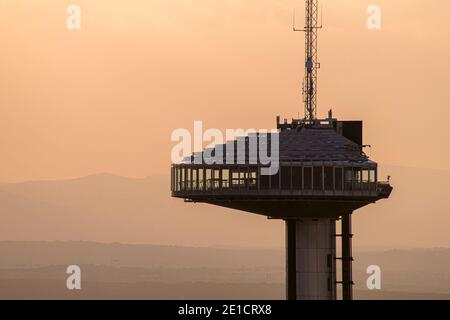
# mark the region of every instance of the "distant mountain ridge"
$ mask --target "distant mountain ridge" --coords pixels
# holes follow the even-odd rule
[[[4,257],[0,261],[0,268],[14,268],[20,265],[29,268],[35,266],[47,266],[68,264],[72,263],[81,264],[109,265],[130,267],[153,268],[228,268],[251,267],[262,267],[269,268],[282,267],[284,259],[284,250],[274,249],[227,249],[207,247],[187,247],[179,246],[109,243],[100,243],[84,241],[57,241],[53,242],[13,241],[0,241],[0,256]]]
[[[20,264],[26,267],[59,265],[74,262],[82,264],[110,265],[127,267],[200,268],[254,268],[284,268],[284,249],[232,248],[200,247],[178,246],[144,244],[102,243],[87,241],[0,241],[0,268],[13,268]],[[380,265],[387,265],[390,270],[401,271],[407,269],[411,271],[423,272],[450,273],[450,248],[432,248],[428,249],[418,248],[419,249],[358,250],[354,252],[356,264],[368,265],[376,263]]]
[[[0,184],[0,216],[2,220],[0,227],[0,240],[61,240],[136,243],[156,243],[172,245],[203,246],[260,247],[284,247],[284,224],[280,221],[268,221],[263,217],[208,205],[187,203],[170,197],[170,177],[160,175],[137,179],[102,173],[74,179],[58,181],[38,181],[8,184]],[[394,190],[391,199],[374,204],[360,210],[354,215],[354,245],[364,247],[378,246],[391,248],[400,247],[450,247],[450,198],[447,193],[450,188],[450,171],[381,166],[379,177],[391,174]]]

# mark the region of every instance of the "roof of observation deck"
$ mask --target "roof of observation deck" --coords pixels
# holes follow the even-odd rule
[[[279,137],[279,155],[280,161],[301,161],[305,162],[312,161],[336,161],[365,162],[369,160],[362,150],[362,147],[338,133],[330,126],[320,126],[304,127],[291,130],[283,130],[278,133]],[[241,140],[245,139],[246,153],[245,151],[246,164],[249,159],[256,159],[257,153],[254,149],[249,148],[252,139],[248,136],[236,139]],[[219,146],[223,146],[223,163],[226,163],[226,155],[233,151],[230,145],[234,143],[234,149],[237,150],[237,141],[233,141],[223,145],[216,145],[216,151]],[[262,140],[268,142],[267,150],[271,150],[271,137]],[[250,137],[259,137],[260,140],[263,135],[259,134],[250,134]],[[194,156],[188,158],[186,162],[194,161]],[[236,160],[238,151],[234,151],[234,159]],[[215,150],[210,154],[215,155]],[[258,145],[258,153],[259,151],[259,143]]]

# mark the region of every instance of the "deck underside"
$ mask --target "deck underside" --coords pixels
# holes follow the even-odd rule
[[[351,213],[358,209],[376,201],[375,199],[355,200],[348,199],[344,200],[305,199],[232,199],[189,199],[188,201],[192,202],[205,203],[228,208],[242,211],[266,216],[275,219],[284,219],[308,217],[327,218],[337,218],[345,214]]]

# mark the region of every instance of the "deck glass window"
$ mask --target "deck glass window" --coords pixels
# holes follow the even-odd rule
[[[352,168],[345,168],[344,171],[344,189],[347,190],[352,190],[353,172]]]
[[[333,190],[334,184],[333,171],[333,167],[325,167],[324,170],[324,186],[325,190]]]
[[[286,167],[281,167],[281,186],[283,190],[290,190],[291,188],[291,167],[289,166],[284,166]]]
[[[260,188],[263,190],[268,190],[270,187],[270,180],[271,176],[269,175],[265,175],[261,174],[261,170],[260,173]]]
[[[222,184],[222,189],[228,189],[230,185],[229,184],[229,169],[222,169]]]
[[[183,166],[181,173],[181,190],[185,190],[186,173],[186,171],[184,167]]]
[[[192,190],[197,190],[198,186],[198,181],[197,172],[198,172],[196,168],[193,168],[192,171]]]
[[[278,170],[277,174],[273,175],[271,175],[271,189],[279,189],[280,170]]]
[[[176,178],[176,174],[177,172],[176,167],[173,167],[172,170],[172,189],[173,191],[177,191],[176,188],[176,182],[177,182]]]
[[[353,168],[353,189],[356,190],[361,190],[361,189],[362,183],[361,185],[362,179],[362,172],[361,168],[357,167]]]
[[[247,186],[248,172],[248,168],[242,167],[241,169],[240,167],[239,178],[239,184],[240,188],[245,188]]]
[[[376,190],[376,169],[370,169],[369,172],[369,190]]]
[[[303,184],[304,182],[304,189],[307,190],[311,190],[312,188],[312,167],[304,167],[303,173],[304,179]]]
[[[323,190],[323,168],[321,167],[314,167],[313,174],[313,182],[314,190],[319,191],[319,190]]]
[[[257,168],[249,168],[248,183],[249,188],[252,189],[256,189],[257,187]]]
[[[362,189],[365,190],[369,190],[370,188],[370,170],[367,168],[363,168],[362,171],[362,178],[361,176],[362,182]]]
[[[343,190],[343,168],[336,167],[335,170],[334,178],[335,186],[335,190],[339,190],[339,191]]]
[[[205,186],[204,181],[204,170],[203,168],[199,168],[198,171],[198,189],[202,191],[203,191]]]
[[[220,181],[221,183],[220,174],[220,170],[218,169],[214,169],[213,172],[213,189],[220,189]]]
[[[181,191],[182,177],[182,171],[180,167],[178,167],[177,170],[177,191]]]
[[[371,169],[370,172],[369,181],[373,183],[376,182],[376,171],[375,169]]]
[[[292,186],[294,190],[298,190],[302,189],[302,168],[297,166],[293,166],[295,167],[292,167]]]
[[[239,188],[239,173],[238,169],[233,169],[231,172],[231,185],[233,189],[235,189]]]
[[[206,177],[205,176],[206,186],[206,190],[211,190],[212,188],[212,170],[210,169],[205,169]]]
[[[187,175],[186,182],[187,180],[186,186],[186,190],[191,190],[192,183],[191,176],[191,168],[187,168]]]

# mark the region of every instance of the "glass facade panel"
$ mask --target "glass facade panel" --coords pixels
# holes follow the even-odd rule
[[[248,185],[251,190],[257,189],[257,168],[249,168],[248,181]]]
[[[335,190],[339,190],[339,191],[343,190],[343,168],[335,168],[334,183],[335,181]]]
[[[212,169],[205,169],[205,174],[206,190],[208,191],[212,189]]]
[[[247,184],[248,174],[248,168],[242,167],[241,166],[239,173],[239,184],[240,188],[246,188]]]
[[[324,167],[324,186],[325,190],[333,190],[334,186],[334,176],[333,167]]]
[[[362,182],[362,187],[361,185],[362,190],[369,190],[370,188],[370,180],[369,182],[370,173],[369,169],[362,168],[362,174],[361,178]]]
[[[204,170],[203,168],[199,168],[198,171],[198,189],[202,191],[203,191],[205,186],[204,179]]]
[[[362,172],[361,168],[356,167],[354,168],[353,169],[353,189],[356,190],[361,190],[362,186],[361,181],[362,183]]]
[[[376,182],[376,171],[375,169],[371,169],[370,172],[370,174],[369,181],[373,183],[374,182]]]
[[[231,170],[231,187],[234,189],[238,189],[239,187],[239,173],[238,169],[235,169]]]
[[[271,187],[272,191],[274,189],[279,189],[280,185],[279,183],[280,175],[280,171],[279,169],[276,175],[272,175],[271,178]]]
[[[295,166],[293,167],[292,168],[292,188],[295,190],[300,190],[302,187],[302,168],[300,167]]]
[[[191,190],[192,185],[191,172],[191,168],[187,168],[186,171],[187,171],[186,186],[186,190]]]
[[[304,189],[307,190],[311,190],[312,188],[312,167],[304,167],[303,170],[304,182],[303,180],[304,185]]]
[[[180,190],[184,191],[185,189],[186,173],[186,171],[184,167],[181,170],[181,186]]]
[[[369,171],[370,173],[369,169],[363,169],[362,172],[362,182],[364,183],[368,183],[369,181]]]
[[[270,188],[269,183],[270,185],[270,180],[271,176],[269,175],[262,175],[260,170],[260,188],[263,190],[268,190]]]
[[[323,167],[314,167],[313,172],[313,186],[315,191],[323,190]]]
[[[178,191],[178,170],[175,166],[174,168],[174,190],[177,191]]]
[[[193,168],[192,171],[192,190],[194,190],[194,191],[198,189],[198,178],[197,174],[198,172],[197,168]]]
[[[221,183],[222,189],[228,189],[230,187],[229,178],[230,180],[229,169],[222,169],[222,185]]]
[[[291,167],[289,166],[283,166],[285,167],[281,167],[281,188],[284,190],[290,190],[291,188]]]
[[[213,169],[213,189],[218,190],[216,189],[220,189],[220,181],[221,183],[220,174],[220,169]]]
[[[344,189],[347,190],[352,190],[353,173],[352,168],[344,168]]]
[[[369,189],[372,190],[376,190],[377,187],[376,182],[376,169],[370,169],[369,172]]]

